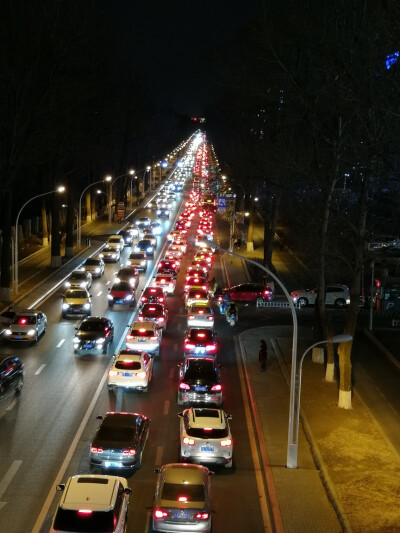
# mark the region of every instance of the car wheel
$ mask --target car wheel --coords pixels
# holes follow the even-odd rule
[[[344,308],[346,304],[345,301],[345,300],[338,298],[340,299],[338,299],[334,302],[334,306],[337,308]]]
[[[298,299],[298,303],[299,307],[304,307],[308,306],[308,302],[307,298],[303,297],[301,297]]]
[[[21,376],[18,381],[17,385],[15,389],[16,394],[19,394],[22,390],[24,383],[24,378]]]

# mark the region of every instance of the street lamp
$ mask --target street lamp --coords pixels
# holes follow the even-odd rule
[[[77,238],[77,245],[79,251],[81,244],[81,206],[82,198],[87,189],[94,185],[105,182],[111,182],[112,179],[111,176],[107,176],[104,180],[100,180],[96,182],[89,184],[82,192],[80,196],[79,202],[78,217]]]
[[[110,178],[109,180],[106,178],[107,181],[109,181],[109,205],[108,222],[111,223],[112,221],[112,187],[117,180],[121,178],[125,177],[129,175],[133,176],[136,172],[133,170],[129,170],[128,173],[125,173],[116,177],[112,182],[112,180],[111,176],[107,177]]]
[[[65,190],[65,186],[59,186],[57,189],[44,193],[35,196],[31,198],[22,206],[17,215],[15,227],[15,232],[14,255],[14,266],[15,270],[14,279],[15,282],[14,287],[15,294],[18,294],[18,224],[20,215],[24,207],[29,203],[35,199],[51,194],[55,192],[63,193]]]

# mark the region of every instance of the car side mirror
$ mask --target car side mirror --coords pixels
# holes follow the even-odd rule
[[[230,414],[226,414],[226,418],[227,420],[231,420],[232,419],[232,415]]]
[[[180,363],[177,363],[177,366],[181,368],[183,367],[183,363],[182,362],[178,362]]]

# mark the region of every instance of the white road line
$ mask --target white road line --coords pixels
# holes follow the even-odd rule
[[[97,296],[101,296],[102,292],[101,290],[97,295]]]
[[[169,378],[171,379],[173,378],[175,374],[175,370],[174,368],[170,368],[169,374]]]
[[[35,375],[39,375],[42,371],[45,368],[46,364],[42,364],[35,373]]]
[[[56,347],[58,348],[62,346],[62,345],[65,341],[65,339],[61,339],[61,340],[57,346]]]
[[[111,280],[110,280],[106,282],[106,285],[109,285],[111,282]]]
[[[161,463],[163,451],[163,446],[158,446],[155,460],[155,465],[157,466],[159,466],[163,463]]]
[[[18,470],[22,463],[22,460],[14,460],[10,467],[3,478],[0,482],[0,498],[1,498],[7,489],[10,483]]]
[[[10,405],[6,408],[6,411],[11,411],[14,407],[16,404],[17,400],[15,398]]]
[[[168,415],[169,412],[170,402],[169,400],[166,400],[164,404],[163,415]]]

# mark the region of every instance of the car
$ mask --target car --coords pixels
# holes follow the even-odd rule
[[[164,218],[169,219],[170,215],[170,209],[167,207],[162,207],[164,208],[158,207],[156,210],[156,215],[160,218]]]
[[[118,262],[120,259],[120,251],[110,247],[107,245],[101,250],[102,257],[105,262]]]
[[[18,357],[11,355],[7,356],[1,356],[0,363],[0,405],[5,403],[12,396],[21,392],[24,384],[24,364]]]
[[[103,276],[105,268],[105,264],[103,258],[97,255],[87,259],[83,264],[83,268],[92,275],[92,278],[98,278]]]
[[[183,255],[182,247],[179,245],[173,243],[168,247],[167,252],[169,254],[174,253],[177,259],[181,259]]]
[[[229,468],[233,467],[233,441],[228,420],[232,420],[232,415],[227,414],[221,409],[191,407],[178,414],[180,418],[180,462],[185,462],[196,463],[204,465],[215,464]]]
[[[132,234],[129,230],[125,229],[126,230],[121,230],[120,235],[123,238],[124,242],[124,246],[131,246],[134,238]]]
[[[118,388],[127,389],[134,389],[146,392],[152,377],[153,365],[153,357],[145,351],[124,349],[119,351],[119,353],[113,357],[107,378],[107,385],[109,392]]]
[[[214,474],[208,468],[201,465],[178,463],[169,463],[155,470],[158,475],[152,512],[152,529],[156,532],[198,532],[211,533],[212,525],[211,504],[211,489],[210,476]]]
[[[30,309],[22,310],[23,309],[17,311],[10,325],[4,330],[4,340],[9,341],[24,341],[34,343],[36,343],[41,336],[46,332],[47,326],[47,317],[42,311]]]
[[[174,245],[179,246],[179,247],[183,253],[185,253],[187,249],[187,244],[186,240],[181,237],[177,238],[175,238],[172,242]]]
[[[62,312],[62,317],[64,318],[68,316],[82,315],[91,316],[91,306],[92,308],[91,296],[88,291],[84,288],[74,288],[72,289],[67,289],[63,295]]]
[[[108,239],[106,245],[107,243],[108,248],[112,249],[112,250],[121,252],[124,248],[125,244],[124,239],[121,235],[115,234],[117,235],[110,235]]]
[[[145,289],[141,297],[140,302],[141,306],[146,303],[159,303],[163,304],[166,300],[166,294],[164,290],[160,287],[154,287],[150,286]]]
[[[156,322],[157,326],[165,330],[167,325],[168,317],[168,310],[163,304],[159,303],[144,303],[136,319],[140,322],[149,322],[147,321]]]
[[[177,230],[172,230],[167,236],[167,240],[172,242],[173,241],[177,238],[180,238],[181,236],[181,232]]]
[[[90,446],[90,466],[92,471],[116,469],[133,469],[141,466],[143,453],[148,435],[150,420],[144,415],[132,412],[107,412],[105,416],[96,416],[102,422],[95,433]]]
[[[180,269],[180,266],[176,261],[167,259],[162,259],[158,264],[158,271],[157,269],[158,274],[171,274],[176,277]]]
[[[8,328],[12,323],[17,313],[17,311],[11,306],[10,306],[0,313],[0,334],[3,335],[6,328]]]
[[[349,289],[346,285],[336,284],[326,285],[325,294],[325,305],[333,305],[338,308],[342,308],[350,304],[350,293]],[[302,307],[315,304],[318,292],[318,288],[312,289],[298,290],[291,292],[291,297],[294,303]]]
[[[221,365],[217,364],[215,357],[204,357],[198,358],[189,356],[184,359],[184,362],[179,363],[180,371],[177,398],[178,405],[199,403],[210,404],[221,406],[223,402],[221,379],[220,370]]]
[[[152,285],[155,287],[159,287],[163,289],[167,294],[173,295],[175,291],[176,283],[176,277],[174,274],[160,273],[162,274],[157,274],[153,281]]]
[[[135,252],[141,252],[139,251],[145,252],[147,257],[154,257],[155,247],[152,243],[152,241],[148,239],[142,239],[138,241],[138,242],[135,246]]]
[[[143,235],[142,239],[145,239],[151,241],[151,243],[154,247],[155,249],[157,246],[157,237],[152,233],[152,229],[150,227],[148,228],[143,230]]]
[[[145,252],[139,251],[132,252],[126,262],[126,266],[130,266],[134,267],[140,272],[146,272],[147,268],[147,256]]]
[[[152,231],[153,234],[157,236],[161,235],[162,231],[162,226],[160,222],[158,221],[153,221],[150,225],[149,227]]]
[[[138,227],[140,225],[145,226],[149,226],[151,223],[152,222],[150,218],[146,217],[140,217],[135,219],[135,223]]]
[[[139,283],[139,273],[136,267],[132,266],[125,266],[118,271],[115,275],[115,282],[124,281],[128,282],[135,290]]]
[[[107,295],[108,305],[111,309],[115,303],[116,304],[128,305],[133,308],[135,304],[135,289],[128,281],[122,280],[120,281],[116,281],[111,288],[109,294]]]
[[[191,262],[187,269],[188,274],[192,272],[197,270],[201,270],[205,273],[209,272],[211,266],[212,265],[205,260],[201,259],[196,259]]]
[[[100,532],[117,533],[123,533],[126,529],[129,506],[129,497],[131,491],[125,478],[107,475],[93,475],[84,474],[72,476],[68,479],[66,484],[58,484],[56,490],[63,493],[56,509],[49,533],[71,533],[75,532],[86,533]]]
[[[149,353],[159,356],[161,351],[162,329],[159,328],[155,322],[143,322],[135,321],[130,327],[129,331],[126,336],[126,348],[134,350],[144,350]]]
[[[136,224],[133,223],[126,226],[125,230],[130,232],[133,238],[137,238],[139,235],[139,230]]]
[[[264,285],[255,283],[246,283],[226,288],[222,289],[222,294],[228,294],[233,301],[271,301],[273,298],[273,292],[272,288],[268,285]]]
[[[211,252],[207,252],[201,249],[197,251],[194,257],[195,262],[196,261],[199,260],[205,261],[209,264],[212,264],[213,260],[213,255]]]
[[[197,303],[207,305],[209,304],[208,293],[207,289],[200,289],[196,287],[190,287],[185,293],[185,305],[187,309],[192,305]]]
[[[212,244],[212,240],[205,239],[205,237],[200,235],[196,234],[195,239],[195,246],[200,247],[207,250],[207,249],[211,250],[213,254],[216,250],[215,246]],[[210,244],[205,244],[208,242]]]
[[[168,248],[165,253],[164,258],[165,260],[174,261],[180,269],[181,257],[180,252],[174,251],[170,251]]]
[[[184,339],[184,355],[209,356],[216,356],[217,352],[217,345],[216,334],[212,328],[206,328],[202,327],[198,328],[191,327],[186,331]]]
[[[187,313],[187,326],[189,327],[214,328],[214,314],[213,310],[210,305],[201,305],[193,304],[188,308]]]
[[[81,288],[90,289],[92,282],[92,276],[90,272],[83,269],[81,270],[75,270],[70,274],[65,283],[65,288]]]
[[[108,317],[93,316],[84,319],[76,329],[76,333],[73,342],[74,353],[77,354],[82,355],[90,353],[101,353],[106,354],[109,345],[113,342],[114,336],[114,326],[112,321]]]

